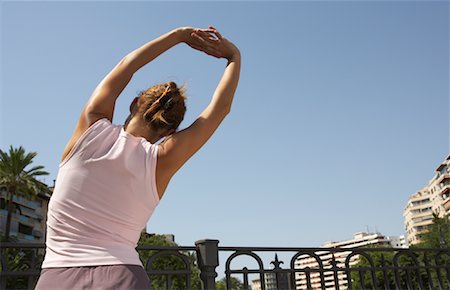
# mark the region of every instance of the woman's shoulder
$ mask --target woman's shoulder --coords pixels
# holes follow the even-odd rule
[[[87,153],[97,150],[99,147],[103,146],[107,143],[115,140],[119,135],[122,125],[114,125],[110,120],[106,118],[102,118],[93,123],[80,137],[72,148],[72,149],[66,157],[61,163],[60,166],[64,165],[67,161],[71,159],[73,155],[84,152]]]

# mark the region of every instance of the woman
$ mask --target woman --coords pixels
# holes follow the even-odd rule
[[[163,194],[171,178],[185,163],[194,154],[205,144],[229,112],[238,82],[240,70],[240,53],[236,46],[224,37],[213,27],[202,29],[183,27],[171,31],[148,43],[125,56],[97,87],[82,112],[72,137],[64,150],[55,189],[49,205],[47,227],[46,254],[36,289],[150,289],[150,282],[135,249],[141,232]],[[131,102],[129,116],[123,126],[113,125],[112,120],[116,100],[135,72],[165,51],[180,43],[186,43],[191,47],[218,58],[226,58],[228,62],[223,75],[208,105],[192,125],[176,133],[186,110],[182,89],[172,82],[154,86],[143,92]],[[164,141],[157,145],[155,143],[165,137]]]

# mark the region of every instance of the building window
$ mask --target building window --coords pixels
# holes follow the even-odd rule
[[[20,222],[19,225],[19,232],[23,234],[30,235],[32,235],[33,228],[29,226],[21,224]]]

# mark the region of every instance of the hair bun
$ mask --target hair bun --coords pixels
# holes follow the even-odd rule
[[[138,102],[139,113],[148,125],[154,128],[177,129],[183,119],[186,109],[184,91],[184,87],[178,87],[176,83],[172,81],[153,86],[140,95]]]
[[[167,85],[170,90],[170,91],[174,91],[178,90],[177,86],[175,82],[171,81],[172,82],[168,82]]]

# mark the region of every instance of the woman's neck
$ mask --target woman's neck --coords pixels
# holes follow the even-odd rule
[[[142,124],[142,122],[137,121],[136,118],[132,118],[132,119],[125,123],[124,130],[128,133],[134,136],[139,137],[145,138],[148,141],[153,144],[157,142],[161,137],[160,136],[156,131],[149,129],[147,125],[146,124]]]

